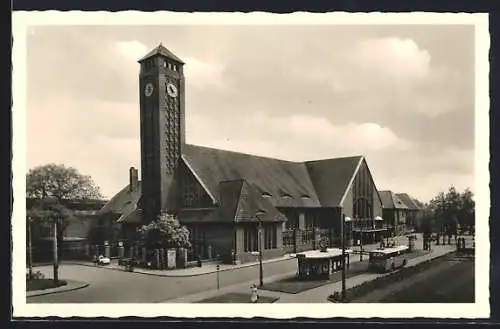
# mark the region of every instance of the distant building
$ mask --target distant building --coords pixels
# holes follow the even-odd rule
[[[73,254],[82,253],[85,245],[92,242],[92,234],[102,235],[105,225],[98,216],[99,210],[108,202],[104,200],[60,200],[59,202],[69,210],[70,214],[65,222],[66,226],[64,230],[63,244],[60,247],[62,251],[61,257],[73,258]],[[31,223],[32,235],[33,253],[34,261],[43,261],[52,259],[52,228],[49,222],[41,220],[33,220]],[[26,205],[27,209],[32,208],[39,199],[26,198]],[[111,221],[108,225],[112,225]],[[96,239],[103,239],[100,237]]]
[[[388,191],[379,191],[382,200],[383,208],[383,218],[387,227],[392,235],[400,235],[405,233],[409,228],[408,215],[410,211],[409,207],[400,199],[396,193],[386,190]]]
[[[411,228],[415,228],[418,224],[419,220],[423,217],[424,213],[422,208],[415,202],[415,200],[406,193],[397,193],[396,196],[406,205],[408,209],[407,214],[407,227]]]

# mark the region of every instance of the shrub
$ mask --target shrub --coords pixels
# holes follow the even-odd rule
[[[32,273],[31,277],[30,278],[29,273],[30,272],[26,273],[26,280],[41,280],[45,279],[45,275],[39,271],[37,271]]]

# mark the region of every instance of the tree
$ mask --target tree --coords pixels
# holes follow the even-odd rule
[[[190,248],[191,244],[189,240],[189,230],[184,226],[171,214],[163,213],[155,220],[148,225],[144,225],[138,230],[143,240],[148,248]]]
[[[64,200],[102,199],[102,196],[99,189],[90,177],[81,174],[75,168],[62,165],[48,164],[30,169],[26,176],[26,194],[27,198],[36,200],[34,205],[27,209],[28,218],[35,219],[40,222],[44,221],[48,224],[53,224],[56,220],[57,226],[57,238],[54,245],[59,259],[61,255],[61,249],[56,247],[61,245],[69,216],[70,212],[63,204]],[[58,264],[54,264],[55,268]]]
[[[34,221],[39,221],[52,226],[52,232],[56,235],[54,240],[54,234],[51,235],[54,247],[53,260],[54,281],[57,283],[58,279],[58,262],[60,258],[60,250],[58,247],[62,238],[62,230],[63,224],[69,216],[70,214],[67,208],[60,204],[58,200],[54,198],[48,198],[37,200],[33,207],[27,210],[28,224],[29,226]],[[30,275],[31,277],[32,261],[31,256],[29,260]]]
[[[38,199],[53,198],[61,200],[103,199],[100,190],[93,181],[90,176],[80,174],[75,168],[62,165],[52,164],[48,164],[30,169],[26,176],[26,193],[28,198]]]
[[[456,234],[458,226],[469,226],[474,225],[475,213],[475,205],[472,192],[467,188],[463,193],[459,193],[454,186],[450,186],[447,193],[441,192],[428,203],[435,223],[434,228],[443,231],[445,230],[448,235]]]

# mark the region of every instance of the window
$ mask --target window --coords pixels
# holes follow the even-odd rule
[[[275,224],[268,224],[270,225],[266,225],[263,227],[264,235],[264,246],[263,244],[264,249],[275,249],[277,246],[276,240],[277,240],[276,228],[277,228]]]
[[[262,195],[262,197],[267,198],[269,198],[273,196],[271,194],[267,192],[263,192]]]
[[[244,248],[245,252],[259,251],[258,250],[258,231],[256,227],[245,227],[244,232]]]

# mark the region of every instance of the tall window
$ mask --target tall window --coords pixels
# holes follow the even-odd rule
[[[244,232],[244,248],[245,252],[259,251],[258,250],[258,231],[256,227],[252,226],[248,227],[245,227]]]
[[[277,232],[276,234],[277,225],[275,224],[269,224],[271,225],[266,225],[263,227],[264,235],[264,249],[275,249],[277,246]]]

